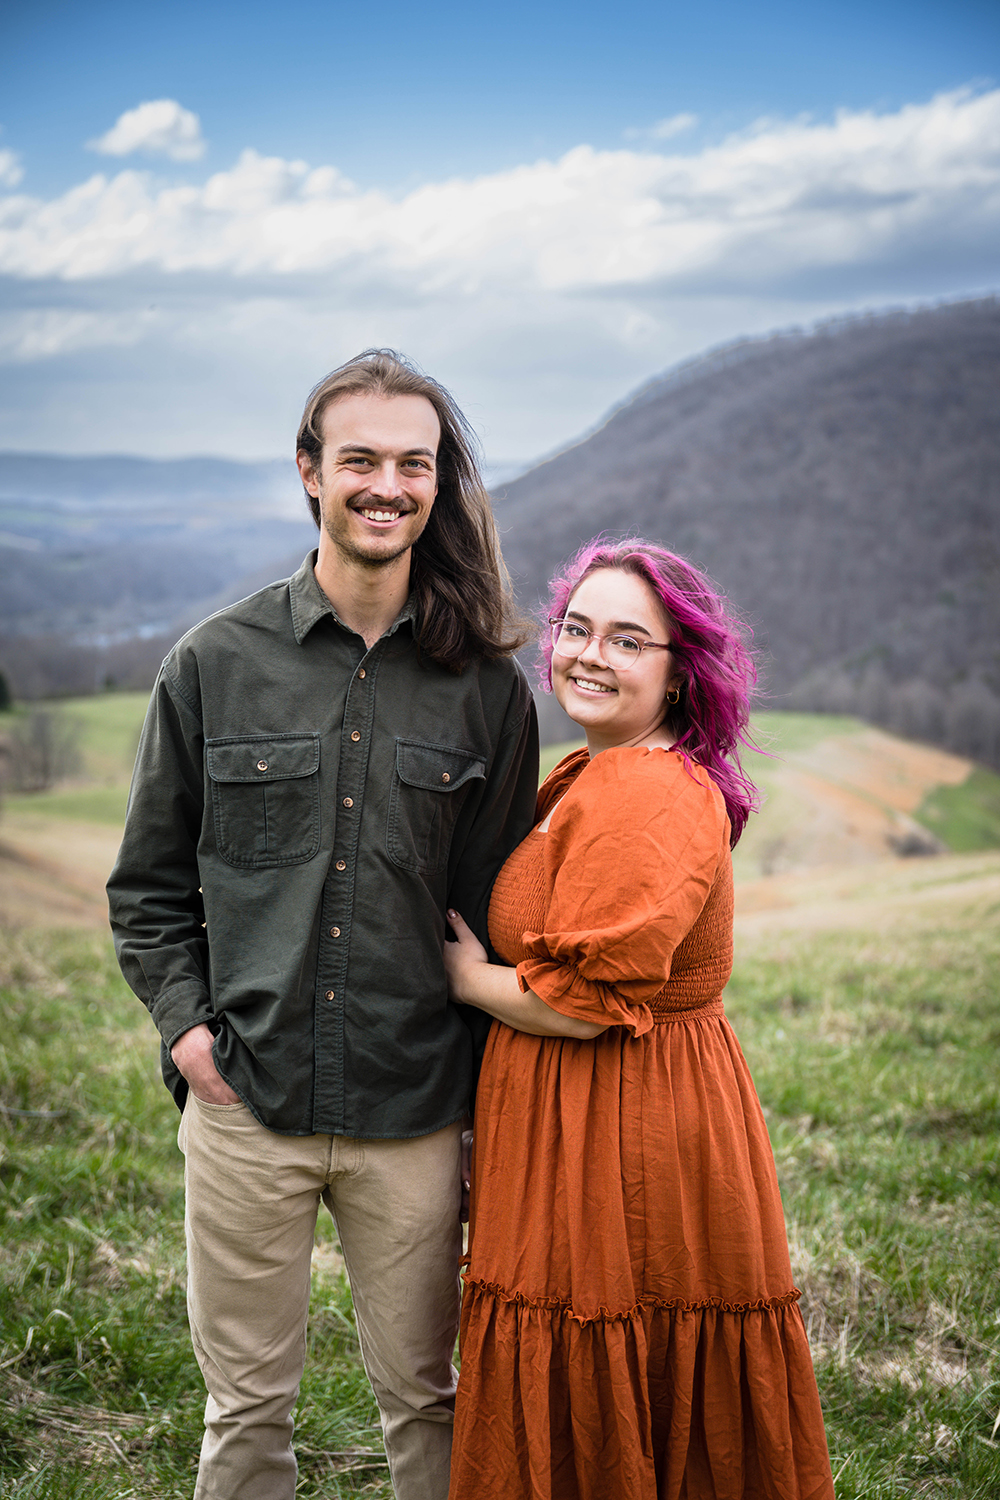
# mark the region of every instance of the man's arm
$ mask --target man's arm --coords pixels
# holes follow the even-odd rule
[[[198,1095],[211,1102],[233,1103],[237,1097],[220,1078],[211,1059],[212,1011],[207,980],[207,948],[197,855],[204,805],[203,738],[199,716],[164,668],[154,689],[139,746],[122,845],[108,884],[110,918],[120,965],[128,984],[148,1008],[176,1065]]]
[[[487,924],[489,900],[497,873],[511,851],[527,834],[533,826],[538,784],[538,735],[534,703],[524,673],[518,668],[488,777],[469,820],[453,845],[449,882],[448,905],[459,910],[476,936],[488,946]]]
[[[538,736],[534,703],[524,674],[518,668],[490,772],[470,819],[453,846],[447,905],[460,911],[477,937],[489,948],[488,909],[492,888],[501,865],[533,825],[538,783]],[[492,1020],[485,1012],[472,1006],[457,1006],[471,1034],[477,1073]]]

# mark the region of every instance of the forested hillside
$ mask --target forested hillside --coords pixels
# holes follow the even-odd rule
[[[856,317],[804,332],[737,343],[666,373],[625,402],[595,433],[507,485],[495,498],[507,558],[525,608],[535,607],[551,571],[583,540],[599,531],[643,533],[691,557],[719,581],[752,624],[763,653],[770,706],[848,712],[994,765],[1000,764],[1000,302],[990,298],[931,309]],[[0,661],[21,696],[87,690],[107,679],[142,686],[172,638],[194,618],[295,566],[314,537],[292,466],[128,460],[57,460],[0,454]],[[553,716],[549,737],[566,735]]]
[[[498,504],[506,555],[525,605],[534,605],[550,572],[579,542],[600,531],[634,531],[658,540],[698,562],[722,584],[752,623],[766,657],[766,686],[774,705],[853,713],[995,764],[1000,760],[1000,303],[991,300],[850,320],[814,332],[734,345],[655,380],[612,415],[595,434],[510,484]]]

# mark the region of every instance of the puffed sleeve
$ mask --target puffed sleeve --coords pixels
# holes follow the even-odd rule
[[[516,966],[521,991],[530,990],[561,1014],[606,1025],[622,1025],[639,1036],[653,1025],[648,1003],[669,979],[673,953],[700,914],[729,845],[727,812],[721,795],[703,769],[687,766],[679,755],[640,747],[608,750],[595,757],[575,781],[555,811],[546,836],[545,863],[551,895],[542,932],[523,935],[530,956]]]

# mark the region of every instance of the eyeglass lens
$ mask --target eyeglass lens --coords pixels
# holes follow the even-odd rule
[[[580,655],[592,637],[585,628],[572,622],[556,622],[551,627],[552,647],[564,656],[575,657]],[[626,636],[600,638],[602,653],[609,666],[616,670],[625,670],[634,665],[641,655],[641,648],[638,642]]]

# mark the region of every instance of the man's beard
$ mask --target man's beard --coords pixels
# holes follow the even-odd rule
[[[370,552],[359,546],[331,520],[325,520],[324,529],[333,545],[343,559],[359,566],[376,570],[392,564],[411,550],[423,531],[405,541],[401,539],[395,548]]]
[[[409,551],[413,545],[412,540],[401,544],[393,551],[382,551],[375,555],[359,548],[334,532],[332,528],[327,528],[327,533],[334,546],[343,559],[358,565],[376,570],[395,562]]]

